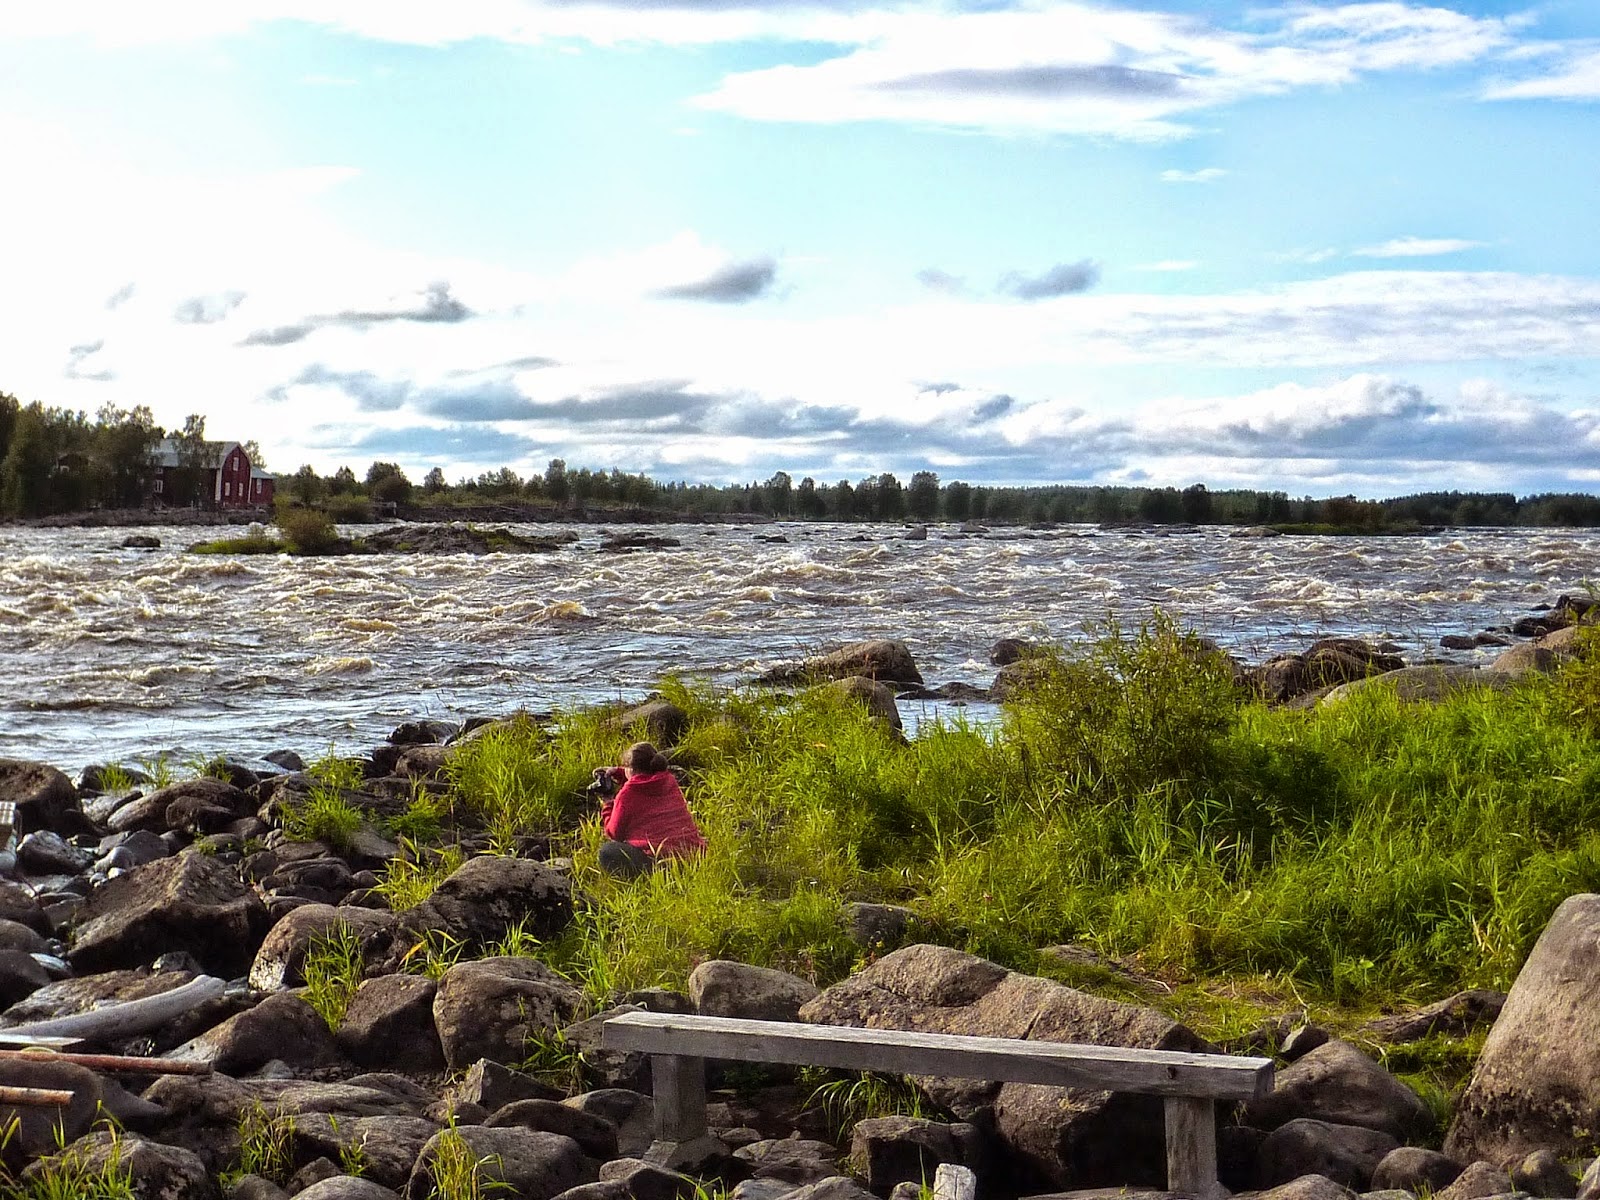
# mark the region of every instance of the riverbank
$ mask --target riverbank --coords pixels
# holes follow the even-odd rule
[[[460,1135],[478,1168],[494,1158],[539,1200],[586,1182],[642,1130],[646,1062],[598,1048],[596,1018],[619,1004],[847,1022],[868,981],[934,1006],[922,1027],[1015,1036],[1001,993],[1137,1034],[1306,1059],[1314,1082],[1244,1120],[1257,1142],[1223,1167],[1230,1187],[1285,1182],[1281,1128],[1333,1118],[1340,1079],[1383,1089],[1384,1144],[1438,1145],[1500,1001],[1560,902],[1600,884],[1600,661],[1576,655],[1553,673],[1528,672],[1504,687],[1458,687],[1436,703],[1404,702],[1382,676],[1310,708],[1268,706],[1240,687],[1226,658],[1160,622],[1100,640],[1069,660],[1037,654],[996,727],[939,726],[908,739],[895,730],[883,683],[857,675],[788,691],[719,691],[665,679],[654,702],[456,726],[410,721],[367,755],[255,767],[215,762],[200,775],[120,764],[71,781],[43,765],[0,770],[29,838],[1,895],[9,918],[65,942],[58,963],[43,940],[9,967],[10,1023],[170,988],[202,971],[242,982],[139,1037],[146,1049],[215,1066],[214,1081],[165,1080],[148,1090],[133,1135],[204,1175],[364,1171],[381,1185],[427,1196]],[[835,1174],[860,1117],[967,1120],[966,1143],[993,1194],[1095,1182],[1149,1181],[1144,1133],[1109,1154],[1093,1111],[1010,1107],[998,1123],[949,1089],[755,1072],[715,1098],[720,1141],[669,1165],[726,1187],[763,1165],[790,1131],[806,1134],[804,1180]],[[627,884],[597,870],[599,834],[584,788],[591,770],[643,735],[667,748],[711,848],[704,855]],[[538,1174],[495,1128],[577,1137],[580,1151],[538,1140]],[[1475,986],[1480,995],[1409,1023],[1385,1018]],[[881,1193],[896,1179],[869,1171],[871,1124],[857,1166]],[[87,1134],[104,1164],[109,1136],[69,1122],[65,1137]],[[901,676],[881,653],[856,668]],[[602,1118],[555,1125],[554,1107]],[[1377,1162],[1341,1178],[1368,1187]],[[1008,1168],[993,1156],[1035,1146]]]

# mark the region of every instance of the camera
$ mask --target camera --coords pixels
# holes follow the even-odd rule
[[[617,789],[617,782],[610,769],[606,767],[594,768],[592,780],[585,789],[585,794],[596,799],[604,799],[614,795]]]

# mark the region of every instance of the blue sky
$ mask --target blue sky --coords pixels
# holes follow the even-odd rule
[[[1266,486],[1311,494],[1387,494],[1436,487],[1595,490],[1600,472],[1600,8],[1585,0],[1456,4],[1018,3],[747,5],[737,0],[472,0],[454,5],[337,0],[89,1],[0,11],[0,142],[9,181],[0,198],[0,389],[73,409],[146,404],[169,426],[199,410],[213,436],[257,439],[274,470],[396,460],[415,478],[436,465],[452,480],[509,465],[526,475],[553,458],[674,478],[747,481],[783,469],[825,480],[933,468],[945,479]]]

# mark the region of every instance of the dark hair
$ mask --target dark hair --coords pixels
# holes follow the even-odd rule
[[[666,770],[668,766],[667,758],[649,742],[639,742],[630,746],[623,757],[623,764],[637,774],[645,775],[658,773]]]

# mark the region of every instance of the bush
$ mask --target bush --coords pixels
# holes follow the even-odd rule
[[[292,552],[312,555],[326,553],[338,544],[339,538],[332,519],[326,512],[316,509],[286,506],[276,512],[275,521]]]

